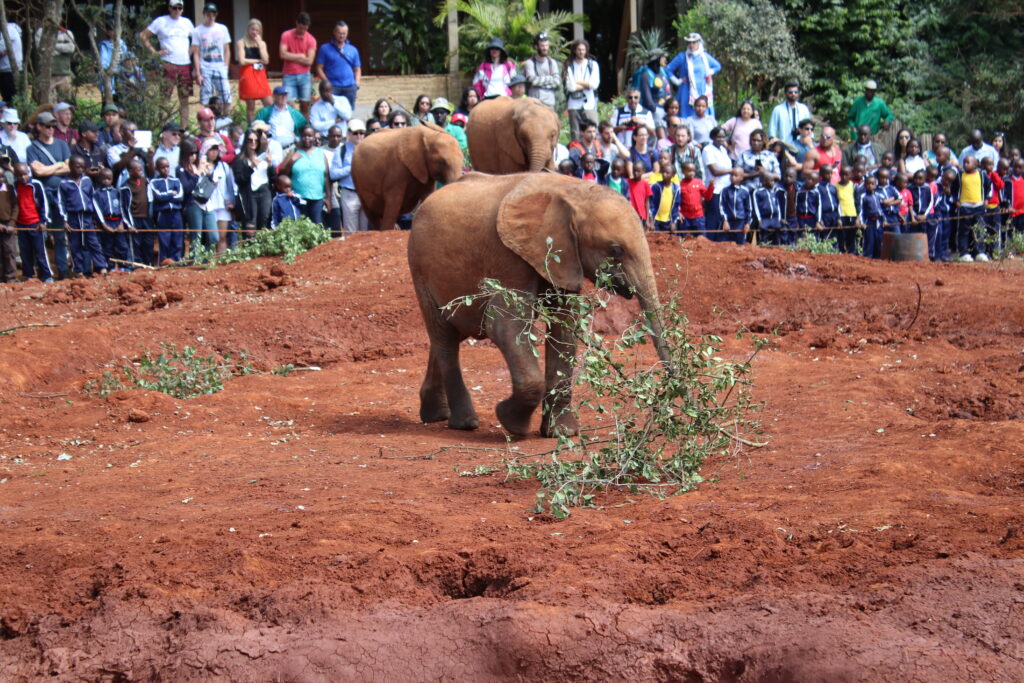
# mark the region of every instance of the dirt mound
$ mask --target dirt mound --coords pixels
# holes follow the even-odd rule
[[[755,388],[770,445],[706,463],[700,490],[663,501],[614,495],[560,523],[533,513],[535,484],[503,478],[499,466],[506,443],[492,410],[511,388],[509,374],[492,343],[465,345],[462,364],[483,424],[477,433],[418,423],[418,392],[428,348],[405,262],[406,234],[371,233],[323,245],[286,266],[275,260],[2,288],[0,328],[26,326],[0,338],[0,530],[0,653],[5,681],[262,680],[439,679],[641,679],[697,681],[1024,680],[1024,450],[1024,309],[1019,304],[1024,271],[1013,264],[899,264],[651,238],[661,291],[678,291],[696,331],[726,337],[724,354],[738,358],[750,349],[740,329],[771,338],[755,364]],[[231,379],[221,393],[185,400],[136,389],[100,397],[82,392],[85,384],[159,346],[159,341],[220,354],[245,349],[258,370],[295,366],[288,376],[265,373]],[[622,329],[636,303],[616,300],[597,325],[603,331]],[[551,442],[536,437],[515,443],[524,453],[544,450]]]

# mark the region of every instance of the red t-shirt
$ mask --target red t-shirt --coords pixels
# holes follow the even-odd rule
[[[998,208],[1000,201],[1001,193],[1005,186],[1005,182],[1001,176],[995,171],[990,172],[990,178],[992,182],[992,189],[990,197],[987,203],[987,208],[992,209]]]
[[[1011,176],[1008,181],[1011,185],[1012,189],[1012,216],[1015,217],[1024,214],[1024,177]]]
[[[906,217],[913,202],[913,196],[909,189],[905,188],[900,191],[901,201],[899,211],[899,215]]]
[[[297,35],[295,29],[290,29],[282,33],[280,43],[284,45],[289,52],[305,55],[311,49],[315,52],[317,43],[314,37],[307,31],[301,36]],[[282,74],[298,74],[310,72],[310,66],[306,66],[293,61],[282,60],[283,65],[282,70]]]
[[[17,221],[19,225],[28,226],[39,223],[41,219],[38,207],[37,208],[32,185],[27,184],[17,184],[17,193],[19,208],[19,215]]]
[[[638,181],[629,178],[629,199],[631,204],[642,220],[647,220],[649,215],[648,204],[648,200],[653,194],[652,190],[648,182],[642,179]]]
[[[709,200],[713,197],[714,191],[713,186],[709,188],[705,186],[701,179],[695,177],[689,180],[685,179],[680,180],[679,186],[681,205],[681,213],[684,218],[692,219],[704,216],[702,200]]]

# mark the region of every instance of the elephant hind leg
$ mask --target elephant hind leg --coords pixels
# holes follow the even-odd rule
[[[443,375],[436,350],[432,343],[430,350],[426,375],[420,389],[420,417],[422,422],[427,423],[437,422],[449,419],[451,413],[448,402],[443,380]]]
[[[495,317],[488,324],[488,336],[500,349],[508,365],[512,380],[512,395],[500,402],[496,409],[497,416],[503,427],[515,436],[526,436],[529,432],[530,420],[544,394],[544,379],[533,351],[533,346],[518,339],[525,326],[531,326],[533,322]]]

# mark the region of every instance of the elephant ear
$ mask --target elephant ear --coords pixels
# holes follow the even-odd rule
[[[497,232],[503,244],[523,259],[545,279],[563,290],[578,292],[583,284],[583,269],[580,258],[573,206],[549,174],[535,174],[522,182],[500,203],[497,220]]]
[[[399,141],[398,152],[399,160],[420,183],[425,184],[429,181],[427,162],[428,148],[427,150],[428,136],[440,134],[435,132],[428,132],[424,130],[416,139],[409,136]]]

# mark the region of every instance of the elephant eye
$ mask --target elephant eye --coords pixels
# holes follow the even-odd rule
[[[623,248],[619,245],[612,245],[609,250],[610,256],[617,259],[621,258],[624,254]]]

